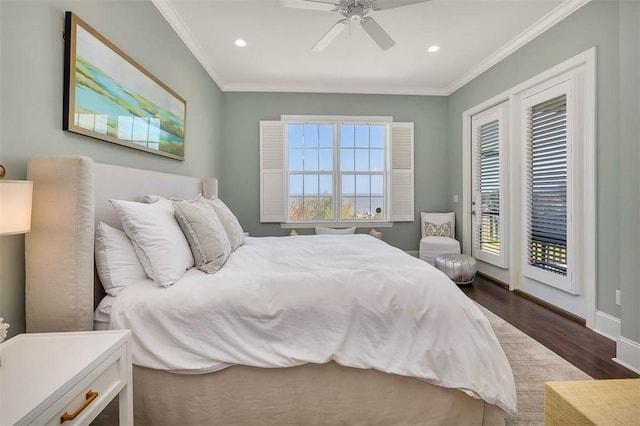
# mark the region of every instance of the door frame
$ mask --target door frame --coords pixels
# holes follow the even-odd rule
[[[596,155],[595,137],[596,131],[596,105],[595,101],[596,89],[596,48],[593,47],[481,103],[462,113],[462,217],[459,221],[462,225],[462,252],[470,254],[472,245],[472,147],[471,120],[472,116],[505,101],[509,101],[509,109],[511,128],[509,133],[512,146],[520,137],[515,131],[518,126],[514,126],[520,106],[520,94],[544,82],[577,70],[581,71],[579,78],[584,89],[581,95],[581,103],[583,110],[582,152],[580,158],[582,164],[578,177],[582,181],[581,202],[574,208],[581,211],[583,231],[580,236],[582,248],[579,264],[575,266],[582,271],[581,281],[583,285],[586,308],[585,320],[588,328],[595,329],[596,321],[597,242]],[[520,220],[519,197],[511,195],[509,203],[508,227],[511,231],[507,237],[510,248],[520,247],[521,233],[516,230],[521,229]],[[509,280],[509,290],[520,288],[519,278],[522,274],[518,269],[519,259],[514,258],[510,263]],[[510,167],[509,176],[510,193],[521,187],[520,168]],[[512,151],[518,151],[509,149],[509,159]]]

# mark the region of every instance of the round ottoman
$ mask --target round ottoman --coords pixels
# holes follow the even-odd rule
[[[447,254],[438,254],[435,259],[435,267],[445,273],[454,283],[464,285],[472,283],[476,273],[476,262],[474,258],[465,254],[447,253]]]

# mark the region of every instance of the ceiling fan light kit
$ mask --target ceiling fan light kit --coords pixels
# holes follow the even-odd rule
[[[338,21],[311,49],[315,52],[320,52],[326,48],[344,29],[351,22],[360,22],[364,30],[382,50],[387,50],[394,46],[395,42],[375,20],[371,17],[366,15],[372,11],[380,11],[425,2],[430,0],[326,0],[279,0],[280,5],[286,7],[325,11],[338,12],[345,17]]]

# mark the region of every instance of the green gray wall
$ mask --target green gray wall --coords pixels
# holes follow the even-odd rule
[[[0,95],[0,161],[7,169],[9,179],[25,179],[27,161],[30,156],[68,154],[90,156],[94,161],[188,175],[219,176],[221,167],[221,131],[222,95],[219,89],[150,1],[115,1],[103,0],[81,1],[24,1],[0,0]],[[63,48],[64,11],[72,11],[184,98],[187,102],[186,160],[182,162],[62,131]],[[11,324],[10,335],[24,331],[24,235],[0,237],[0,315]]]
[[[449,192],[447,180],[442,178],[447,175],[447,99],[443,97],[386,95],[310,94],[278,93],[224,93],[223,159],[222,172],[223,178],[221,196],[237,215],[244,229],[254,236],[275,235],[286,235],[290,230],[280,228],[280,224],[261,224],[259,220],[259,120],[279,120],[282,114],[303,115],[365,115],[393,116],[394,121],[412,121],[415,126],[415,201],[416,223],[395,223],[392,228],[381,228],[385,241],[404,250],[417,250],[420,234],[418,220],[420,211],[446,211],[449,207]],[[302,234],[308,230],[297,230]],[[364,228],[358,232],[367,232]]]
[[[221,196],[237,214],[244,228],[253,235],[282,235],[288,233],[277,225],[259,223],[259,120],[279,118],[281,114],[392,115],[396,121],[415,122],[415,211],[444,211],[450,209],[461,215],[461,204],[451,203],[451,194],[462,194],[462,112],[521,82],[589,48],[598,47],[597,139],[598,197],[598,309],[622,319],[622,336],[640,342],[640,292],[638,288],[640,249],[640,186],[638,134],[639,112],[638,66],[640,7],[637,2],[594,0],[447,98],[415,96],[256,93],[221,93],[149,0],[131,1],[48,1],[0,0],[0,162],[8,167],[8,178],[24,179],[27,159],[36,154],[75,154],[91,156],[95,161],[183,174],[221,177]],[[186,161],[180,162],[61,131],[63,43],[61,38],[65,10],[72,10],[188,101]],[[24,331],[24,239],[21,235],[0,237],[0,313],[12,326],[11,335]],[[397,224],[383,229],[385,240],[405,250],[416,250],[420,231],[418,222]],[[614,304],[614,290],[623,289],[622,309]]]
[[[635,342],[640,342],[640,173],[638,169],[640,164],[640,17],[640,2],[632,1],[620,2],[620,89],[620,201],[620,287],[622,292],[621,321],[621,335]]]
[[[597,219],[598,223],[597,238],[597,309],[620,319],[620,307],[615,305],[615,290],[620,289],[623,275],[630,285],[637,289],[638,279],[638,175],[636,171],[638,158],[637,149],[638,139],[636,126],[635,137],[629,135],[621,140],[621,91],[626,90],[620,86],[622,76],[630,85],[633,80],[637,86],[637,39],[635,45],[636,71],[629,70],[620,53],[622,36],[619,31],[621,11],[617,1],[595,0],[583,7],[451,95],[449,99],[449,182],[452,192],[462,193],[462,112],[592,47],[597,46]],[[640,310],[637,298],[626,303],[636,317]],[[627,26],[631,28],[638,28],[637,14]],[[621,188],[621,182],[627,179],[626,173],[632,174],[630,183]],[[627,234],[627,225],[632,225],[635,234]],[[451,205],[461,216],[461,205]],[[628,209],[627,216],[621,222],[621,213]],[[621,265],[621,251],[628,260]],[[637,329],[630,334],[637,342]],[[624,159],[630,148],[633,153],[631,157]],[[623,236],[628,237],[629,241],[621,242]],[[626,191],[622,198],[621,191]]]

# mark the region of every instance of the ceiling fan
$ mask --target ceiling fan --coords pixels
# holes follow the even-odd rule
[[[395,42],[373,18],[367,15],[372,11],[380,11],[430,1],[427,0],[310,0],[279,0],[280,5],[286,7],[316,10],[338,12],[345,17],[336,23],[311,49],[315,52],[322,52],[351,22],[360,22],[364,30],[375,42],[382,50],[386,50],[394,46]]]

